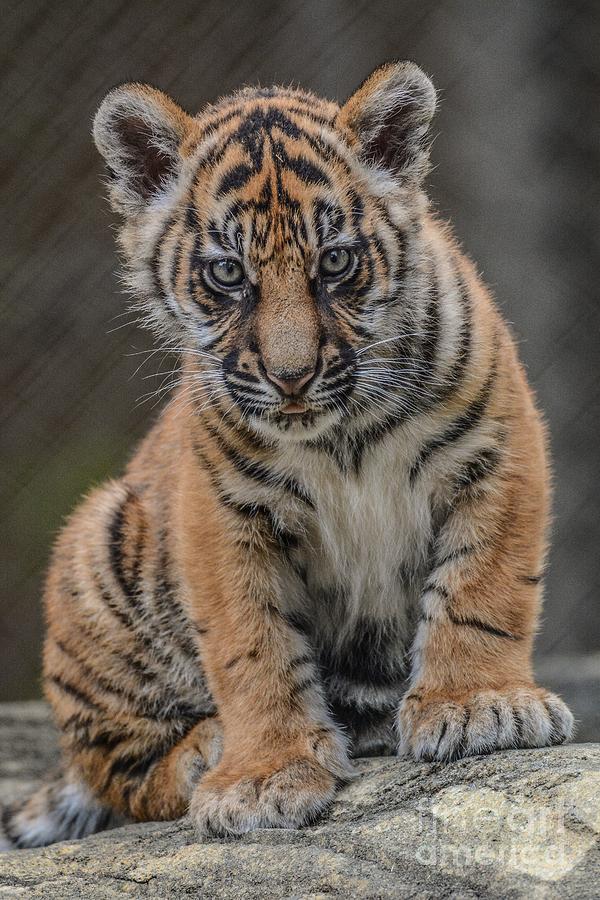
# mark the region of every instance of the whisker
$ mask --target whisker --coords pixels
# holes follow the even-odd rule
[[[405,332],[386,339],[379,340],[357,351],[356,355],[358,356],[363,354],[377,346],[396,341],[401,341],[409,337],[423,337],[423,331],[419,332]]]
[[[221,386],[217,386],[210,390],[208,394],[200,392],[197,387],[195,390],[193,386],[188,386],[187,390],[182,392],[175,398],[177,403],[185,398],[185,402],[179,405],[175,415],[177,416],[193,407],[195,407],[198,401],[204,398],[204,404],[195,410],[197,414],[203,412],[205,408],[213,403],[215,399],[228,393],[226,387]]]
[[[199,388],[212,381],[217,381],[220,374],[215,377],[215,373],[189,373],[177,371],[177,376],[165,385],[164,381],[155,389],[144,394],[139,398],[135,408],[137,409],[139,406],[153,398],[157,398],[157,403],[162,397],[162,396],[175,388],[183,385],[197,387]],[[166,378],[170,375],[167,373]]]
[[[122,329],[130,326],[139,325],[143,324],[144,318],[139,317],[126,321],[108,330],[107,330],[106,334],[109,335],[113,334]]]

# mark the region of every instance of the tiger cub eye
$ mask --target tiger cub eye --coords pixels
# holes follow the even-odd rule
[[[243,267],[237,260],[229,258],[224,258],[209,263],[209,272],[212,279],[217,285],[227,288],[237,287],[244,281],[245,275]]]
[[[342,248],[331,248],[323,253],[320,263],[320,268],[321,274],[325,277],[334,278],[339,277],[345,273],[349,268],[352,261],[353,257],[349,250]]]

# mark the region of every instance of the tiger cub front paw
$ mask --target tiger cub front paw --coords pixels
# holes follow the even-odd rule
[[[199,835],[237,835],[259,828],[273,827],[294,828],[309,823],[328,807],[333,799],[337,784],[337,778],[315,760],[308,758],[299,758],[289,762],[281,768],[271,772],[240,777],[239,773],[230,774],[219,767],[207,773],[197,787],[192,797],[189,813]]]
[[[571,737],[574,723],[573,716],[562,700],[554,694],[534,686],[518,686],[511,689],[475,691],[457,699],[421,694],[416,690],[408,693],[403,700],[398,715],[400,738],[399,753],[412,755],[416,760],[435,761],[448,761],[466,756],[488,753],[502,749],[539,747],[562,743]]]

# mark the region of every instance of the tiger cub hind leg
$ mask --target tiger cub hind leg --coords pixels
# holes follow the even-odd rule
[[[5,840],[6,849],[45,846],[56,842],[77,839],[134,821],[175,819],[186,814],[195,785],[206,770],[218,763],[222,747],[222,733],[218,720],[213,716],[199,722],[177,745],[147,768],[144,777],[139,777],[143,761],[132,754],[119,756],[117,760],[102,760],[99,753],[94,759],[89,757],[50,779],[26,800],[6,807],[2,811],[2,827],[0,831]],[[144,760],[152,759],[154,755],[150,747]],[[115,761],[121,771],[115,771]]]
[[[25,801],[5,806],[1,812],[1,832],[6,844],[2,849],[20,849],[44,846],[60,841],[78,839],[94,833],[116,827],[126,823],[126,818],[98,800],[77,773],[70,771],[55,775]]]

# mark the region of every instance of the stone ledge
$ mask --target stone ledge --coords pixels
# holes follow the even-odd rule
[[[185,821],[131,825],[85,839],[36,850],[9,852],[0,856],[0,897],[65,898],[168,897],[237,898],[402,898],[406,897],[597,898],[600,881],[600,744],[581,744],[552,749],[506,752],[448,764],[419,764],[387,758],[358,761],[358,780],[341,791],[329,815],[314,826],[297,831],[261,830],[237,840],[197,842]],[[56,758],[55,738],[43,703],[0,705],[0,802],[25,792]]]

